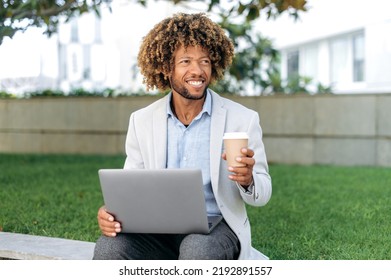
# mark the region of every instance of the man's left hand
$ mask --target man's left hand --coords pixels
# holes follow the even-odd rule
[[[254,154],[254,151],[248,148],[243,148],[240,152],[244,155],[236,159],[237,161],[245,164],[245,166],[241,167],[235,167],[229,166],[228,169],[231,173],[228,177],[232,180],[235,181],[244,187],[248,187],[253,181],[252,173],[253,169],[253,167],[255,164],[255,159],[253,158]],[[223,152],[222,157],[225,161],[226,159],[226,154],[224,153]]]

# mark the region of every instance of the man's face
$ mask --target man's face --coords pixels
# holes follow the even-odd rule
[[[171,84],[172,90],[187,99],[197,100],[201,99],[205,96],[206,90],[210,82],[212,69],[211,67],[211,63],[208,52],[198,46],[194,47],[190,46],[185,49],[182,45],[176,51],[174,54],[174,67],[171,78]]]

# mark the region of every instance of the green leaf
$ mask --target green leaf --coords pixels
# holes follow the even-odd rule
[[[238,9],[237,10],[239,15],[243,14],[243,13],[246,9],[246,5],[244,5],[241,3],[240,2]]]
[[[8,26],[1,26],[0,29],[0,45],[1,45],[3,38],[6,37],[12,38],[18,30],[22,30],[19,28],[15,28]]]
[[[248,20],[246,21],[251,21],[256,19],[260,16],[260,12],[257,6],[255,5],[251,5],[249,8],[249,9],[246,19]]]
[[[213,7],[218,6],[220,4],[220,0],[211,0],[208,6],[208,7],[207,11],[209,12],[211,11]]]

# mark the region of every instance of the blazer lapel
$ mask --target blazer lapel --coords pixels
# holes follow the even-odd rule
[[[154,152],[155,150],[154,161],[154,167],[157,169],[161,169],[166,168],[167,150],[167,112],[166,108],[168,100],[167,96],[163,99],[167,102],[161,102],[162,105],[158,107],[158,109],[153,112],[153,129],[151,137],[153,142]]]
[[[210,143],[210,167],[212,188],[216,194],[219,181],[220,168],[221,156],[223,149],[223,136],[225,128],[226,116],[226,110],[223,106],[220,96],[216,93],[210,90],[212,97],[212,106]]]

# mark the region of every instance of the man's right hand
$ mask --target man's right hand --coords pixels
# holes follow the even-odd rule
[[[118,234],[117,233],[121,232],[121,224],[117,221],[115,221],[114,217],[109,213],[107,211],[104,205],[99,209],[98,213],[97,218],[99,226],[104,236],[114,237]]]

